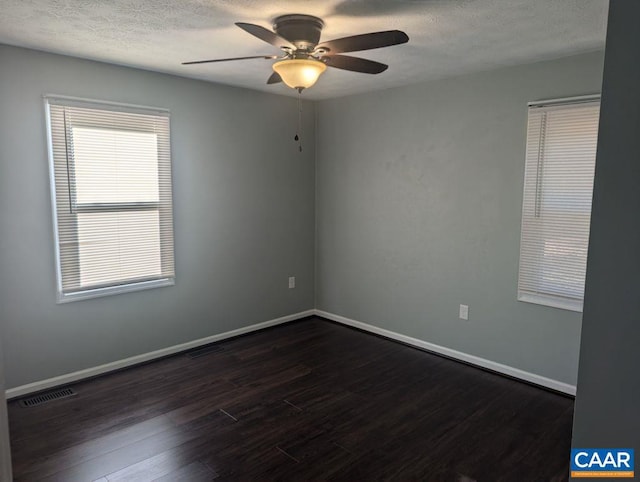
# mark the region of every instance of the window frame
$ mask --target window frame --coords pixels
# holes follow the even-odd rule
[[[527,164],[529,160],[529,125],[531,121],[532,108],[559,108],[600,103],[600,93],[587,95],[531,102],[528,103],[527,116],[527,135],[525,151],[525,166],[523,178],[523,195],[521,220],[519,258],[519,267],[517,285],[517,300],[530,303],[578,312],[583,312],[584,292],[580,298],[564,296],[558,293],[554,294],[550,292],[535,292],[522,288],[523,264],[523,253],[525,225],[526,195],[528,182],[527,172]],[[538,146],[538,173],[536,179],[536,199],[534,209],[538,218],[540,198],[542,187],[540,179],[541,160],[540,150],[542,146]],[[587,247],[588,249],[589,234],[587,229]],[[545,125],[540,128],[546,128],[546,118]],[[541,265],[537,268],[542,269]]]
[[[167,141],[166,154],[169,160],[169,170],[163,174],[169,176],[169,204],[170,212],[168,216],[171,231],[170,256],[172,265],[175,265],[174,243],[173,239],[172,190],[170,139],[170,113],[168,109],[131,104],[67,96],[50,94],[44,94],[43,98],[46,123],[47,147],[55,255],[56,285],[56,300],[58,304],[81,300],[175,285],[175,267],[171,276],[163,276],[151,279],[140,278],[108,283],[70,290],[64,288],[62,271],[63,257],[61,250],[58,211],[59,206],[57,193],[59,188],[56,179],[56,161],[54,153],[54,144],[51,111],[51,105],[110,111],[127,114],[159,115],[167,117]],[[67,177],[67,184],[69,208],[73,214],[88,213],[124,212],[128,210],[141,211],[153,210],[158,212],[160,226],[164,222],[160,211],[164,206],[160,196],[157,202],[78,203],[76,199],[77,194],[72,185],[75,181],[75,168],[71,167]],[[113,129],[106,121],[103,125],[99,122],[95,124],[77,124],[82,128]],[[74,269],[80,269],[80,255],[74,255],[64,259],[66,263],[75,265]],[[167,254],[160,238],[161,264]],[[65,138],[65,149],[68,156],[69,140]],[[151,132],[141,128],[138,132]],[[136,131],[133,129],[121,129],[125,131]],[[72,164],[74,160],[66,160]],[[159,176],[162,171],[159,167]],[[159,177],[158,184],[162,182]],[[77,234],[77,224],[75,228]]]

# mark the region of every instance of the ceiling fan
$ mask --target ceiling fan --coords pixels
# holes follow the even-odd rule
[[[374,49],[406,43],[410,39],[405,32],[393,30],[356,35],[319,43],[324,23],[321,19],[310,15],[292,14],[277,17],[274,21],[272,31],[259,25],[240,22],[234,24],[258,38],[283,50],[283,55],[264,55],[185,62],[182,65],[187,65],[253,59],[262,59],[279,60],[272,65],[274,71],[268,79],[267,84],[283,83],[299,92],[314,85],[327,66],[350,71],[371,74],[378,74],[389,68],[386,64],[362,58],[344,55],[341,53]]]

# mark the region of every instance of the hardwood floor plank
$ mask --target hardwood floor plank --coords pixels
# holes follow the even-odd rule
[[[213,471],[201,462],[197,461],[157,479],[153,482],[205,482],[214,480],[218,478],[218,474]]]
[[[318,480],[422,480],[470,482],[481,481],[567,480],[573,404],[569,398],[346,327],[312,317],[217,343],[215,351],[194,359],[182,354],[75,384],[78,395],[27,410],[13,400],[9,405],[15,481],[83,481]]]
[[[200,420],[190,426],[175,427],[111,451],[100,453],[96,453],[94,458],[87,460],[43,478],[41,480],[66,482],[85,481],[116,472],[143,461],[158,454],[179,446],[187,442],[204,437],[211,433],[221,429],[230,422],[221,414],[214,414]]]
[[[211,478],[217,475],[208,468],[197,461],[198,457],[208,454],[208,442],[204,442],[200,439],[194,439],[174,448],[158,454],[136,463],[113,473],[107,475],[106,478],[109,482],[120,482],[136,480],[155,480],[164,478],[172,474],[177,474],[183,470],[183,475],[198,468],[205,469],[202,474],[207,474]]]
[[[49,447],[50,457],[38,458],[29,456],[29,458],[25,457],[20,460],[21,464],[14,467],[15,472],[25,477],[35,474],[42,476],[51,475],[61,470],[95,458],[99,454],[125,447],[171,429],[175,425],[166,416],[161,415],[111,434],[91,439],[81,444],[60,450],[59,447]]]

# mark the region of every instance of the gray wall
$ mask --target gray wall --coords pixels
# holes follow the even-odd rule
[[[293,140],[297,122],[296,100],[288,98],[0,45],[0,320],[5,341],[6,381],[8,388],[89,367],[314,308],[314,151],[310,147],[300,156]],[[162,107],[171,109],[176,273],[176,286],[59,305],[55,303],[54,253],[43,103],[45,92]],[[305,104],[305,145],[314,146],[314,104]],[[297,289],[288,290],[287,276],[297,276]]]
[[[516,301],[527,112],[527,101],[592,93],[600,91],[603,59],[602,52],[524,66],[520,66],[363,95],[320,102],[317,108],[317,197],[316,308],[571,384],[576,384],[581,314]],[[470,321],[458,320],[459,303],[470,305]]]
[[[593,205],[579,372],[572,444],[574,448],[599,447],[623,447],[636,449],[636,474],[640,468],[638,461],[640,447],[640,379],[637,374],[640,363],[640,214],[640,63],[640,30],[636,27],[640,14],[640,3],[623,0],[611,0],[610,8]]]
[[[581,314],[518,302],[516,296],[527,101],[590,93],[600,90],[602,53],[492,71],[364,95],[320,102],[315,108],[317,144],[314,138],[314,104],[305,104],[306,151],[300,156],[291,138],[297,121],[295,99],[221,86],[0,45],[0,320],[5,338],[7,385],[13,387],[312,308],[314,304],[314,193],[316,197],[316,308],[341,315],[571,384],[576,382]],[[56,306],[52,232],[42,98],[43,93],[54,93],[171,108],[177,286]],[[470,322],[457,320],[459,303],[470,304]],[[298,288],[287,290],[288,275],[296,275]]]

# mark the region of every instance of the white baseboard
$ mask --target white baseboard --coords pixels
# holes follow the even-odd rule
[[[5,393],[8,400],[54,387],[71,383],[177,353],[225,339],[303,318],[309,316],[315,315],[349,326],[356,328],[455,359],[567,394],[575,395],[576,387],[572,385],[525,371],[489,360],[428,342],[331,313],[320,310],[312,309],[219,334],[214,335],[101,365],[8,389]]]
[[[6,399],[15,398],[54,387],[67,384],[138,364],[156,359],[229,338],[303,318],[316,314],[314,309],[297,313],[255,324],[219,334],[214,335],[150,352],[86,369],[27,384],[6,390]]]
[[[331,313],[315,309],[315,314],[320,317],[382,336],[388,338],[419,348],[436,353],[480,367],[485,368],[506,375],[561,392],[575,396],[576,392],[576,386],[542,376],[489,360],[411,337]]]

